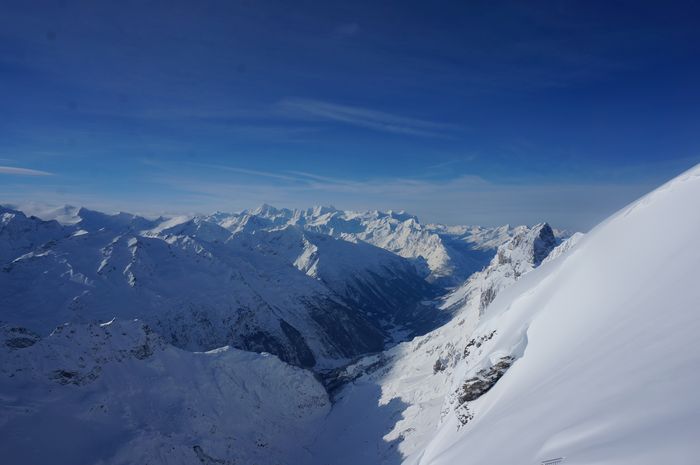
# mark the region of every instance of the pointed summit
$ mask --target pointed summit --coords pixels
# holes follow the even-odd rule
[[[549,224],[545,222],[536,225],[531,228],[522,227],[510,241],[499,248],[499,256],[507,256],[511,262],[516,256],[518,260],[524,260],[537,267],[558,244],[557,240],[552,229]]]
[[[536,235],[533,241],[533,265],[538,266],[558,244],[558,240],[556,238],[553,230],[548,223],[542,223],[533,227],[533,231]]]

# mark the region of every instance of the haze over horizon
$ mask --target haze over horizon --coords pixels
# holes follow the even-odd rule
[[[236,211],[266,203],[279,207],[304,208],[319,204],[354,210],[406,210],[426,222],[491,225],[548,222],[557,227],[586,230],[622,206],[700,161],[700,94],[698,2],[624,2],[601,6],[586,2],[566,1],[547,6],[514,2],[375,3],[309,2],[295,7],[283,2],[127,2],[112,5],[72,1],[57,3],[6,2],[0,21],[0,78],[4,110],[0,116],[0,204],[26,205],[33,202],[152,214]]]

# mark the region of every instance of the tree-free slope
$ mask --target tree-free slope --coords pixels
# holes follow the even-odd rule
[[[472,339],[495,334],[463,360],[453,382],[453,393],[446,402],[443,424],[425,451],[410,459],[409,463],[431,464],[494,464],[535,463],[564,456],[566,465],[594,463],[624,465],[671,463],[695,464],[700,456],[700,395],[700,346],[697,341],[700,333],[700,247],[696,244],[700,228],[700,166],[695,167],[604,221],[567,253],[529,274],[494,300]],[[486,393],[471,400],[475,379],[485,379],[499,363],[511,357],[513,363]]]

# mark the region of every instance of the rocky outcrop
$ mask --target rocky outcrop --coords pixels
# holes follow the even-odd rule
[[[193,451],[199,461],[203,465],[235,465],[236,462],[232,460],[220,459],[215,458],[207,454],[200,445],[193,446]]]
[[[498,381],[512,365],[515,360],[514,357],[508,356],[501,358],[498,362],[488,368],[480,370],[475,376],[468,379],[462,384],[455,394],[457,402],[455,409],[456,416],[462,425],[473,419],[473,415],[469,410],[468,403],[477,399],[493,388]]]
[[[504,374],[514,361],[513,357],[508,356],[500,359],[498,362],[487,369],[480,370],[476,376],[466,380],[457,393],[457,398],[460,404],[478,399],[482,395],[489,391]]]
[[[9,328],[5,328],[5,346],[11,349],[22,349],[30,347],[40,340],[40,337],[35,333],[23,327],[13,327]]]

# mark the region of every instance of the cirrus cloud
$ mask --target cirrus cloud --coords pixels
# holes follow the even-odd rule
[[[50,176],[54,174],[46,171],[32,169],[28,168],[8,166],[4,166],[0,165],[0,174],[16,175],[27,176]]]
[[[454,125],[403,116],[367,108],[344,105],[316,100],[296,98],[285,98],[277,104],[277,108],[283,116],[319,121],[329,121],[367,128],[377,131],[416,136],[429,137],[448,137],[447,131],[457,129]]]

